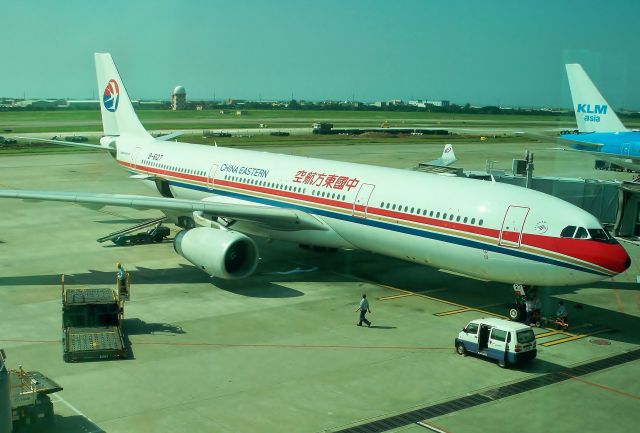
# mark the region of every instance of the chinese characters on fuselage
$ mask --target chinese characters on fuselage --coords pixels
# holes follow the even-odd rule
[[[355,178],[333,174],[328,174],[311,171],[300,170],[293,176],[293,182],[312,186],[328,188],[338,190],[345,190],[349,191],[357,186],[360,181],[356,178]]]

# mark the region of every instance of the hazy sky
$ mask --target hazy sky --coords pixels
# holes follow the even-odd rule
[[[580,62],[614,108],[640,108],[640,48],[638,34],[639,0],[618,1],[508,1],[438,0],[208,1],[146,0],[124,1],[30,1],[0,0],[2,19],[0,39],[0,96],[36,98],[88,98],[97,96],[92,52],[111,52],[132,98],[167,99],[175,84],[185,85],[189,99],[216,98],[280,99],[341,100],[352,99],[367,101],[395,99],[446,99],[459,103],[520,106],[571,106],[563,63]]]

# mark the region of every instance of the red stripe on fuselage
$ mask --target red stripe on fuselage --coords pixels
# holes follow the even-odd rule
[[[627,255],[623,247],[617,244],[608,244],[587,239],[558,238],[550,236],[522,233],[521,245],[533,247],[567,256],[596,265],[617,273],[624,272],[624,262]],[[443,220],[386,209],[368,206],[367,214],[380,216],[397,220],[397,223],[410,222],[456,231],[462,235],[469,234],[485,236],[493,239],[498,242],[500,230],[470,225],[453,221]],[[238,189],[248,192],[256,192],[270,195],[276,198],[285,198],[298,200],[311,204],[317,204],[339,208],[349,211],[353,209],[353,203],[324,198],[295,192],[221,179],[215,179],[215,184]],[[208,184],[210,178],[119,161],[122,165],[137,170],[141,170],[186,180],[196,181]],[[514,243],[518,242],[519,233],[511,232],[503,232],[503,238]],[[356,212],[364,212],[364,205],[355,205]]]

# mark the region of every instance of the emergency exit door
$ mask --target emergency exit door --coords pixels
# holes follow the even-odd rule
[[[509,206],[504,218],[499,240],[499,245],[517,248],[521,246],[522,233],[523,227],[527,216],[530,209],[528,207],[516,206]]]
[[[141,147],[136,147],[134,151],[133,156],[131,162],[133,164],[133,168],[135,169],[139,169],[138,164],[140,157]]]
[[[218,168],[218,164],[213,164],[210,169],[208,174],[207,181],[207,185],[209,190],[210,190],[214,188],[215,180],[215,176]]]
[[[367,217],[368,204],[372,193],[375,188],[374,184],[361,184],[353,204],[353,210],[352,215],[356,217],[363,218]]]

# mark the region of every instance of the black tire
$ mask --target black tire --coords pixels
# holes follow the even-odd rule
[[[164,237],[162,234],[158,233],[157,232],[154,236],[153,240],[157,243],[159,243],[163,241]]]
[[[501,368],[506,368],[507,364],[505,360],[498,360],[498,366]]]
[[[466,349],[463,343],[462,342],[458,342],[456,345],[456,353],[460,355],[465,356],[466,354]]]
[[[509,308],[508,315],[511,321],[520,321],[522,318],[522,314],[521,309],[514,305]]]

